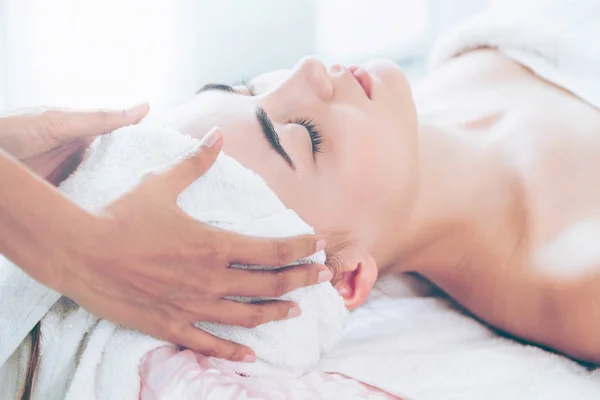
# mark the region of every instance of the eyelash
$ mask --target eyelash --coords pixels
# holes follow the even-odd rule
[[[321,153],[322,135],[319,129],[317,124],[311,119],[303,118],[298,118],[289,122],[292,123],[304,126],[308,132],[312,145],[312,150],[314,156],[318,153]],[[243,78],[241,84],[246,87],[250,95],[251,96],[255,96],[255,89],[253,85],[247,80]]]
[[[317,153],[321,153],[322,135],[317,124],[313,120],[304,118],[299,118],[290,122],[300,125],[304,126],[308,132],[311,140],[313,153],[315,156]]]

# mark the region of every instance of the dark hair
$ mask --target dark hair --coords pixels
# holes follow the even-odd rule
[[[327,242],[327,246],[325,250],[326,254],[326,260],[325,264],[330,270],[334,274],[330,284],[335,285],[340,277],[340,273],[343,272],[344,266],[344,261],[341,257],[341,251],[353,243],[349,238],[349,236],[346,232],[338,231],[330,231],[325,233],[325,235]]]
[[[41,323],[39,321],[29,333],[30,347],[26,372],[24,381],[19,400],[30,400],[33,388],[40,351]]]

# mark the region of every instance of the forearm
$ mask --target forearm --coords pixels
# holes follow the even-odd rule
[[[86,212],[65,197],[53,187],[32,173],[0,149],[0,252],[34,278],[43,283],[52,287],[60,280],[60,274],[63,269],[61,263],[65,258],[60,252],[65,252],[65,245],[75,245],[81,232],[76,229],[88,216]]]

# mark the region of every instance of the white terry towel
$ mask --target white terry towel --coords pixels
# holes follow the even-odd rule
[[[374,386],[407,400],[583,400],[600,399],[600,369],[586,368],[565,357],[502,337],[461,311],[424,281],[411,276],[380,278],[368,301],[352,313],[340,343],[322,357],[319,367],[321,371],[339,373]]]
[[[451,58],[474,49],[485,47],[497,48],[512,59],[529,68],[540,77],[568,90],[593,106],[600,108],[600,0],[533,0],[516,2],[507,0],[476,15],[451,30],[438,41],[431,55],[431,63],[434,68]]]
[[[84,399],[138,399],[140,383],[138,369],[140,360],[149,351],[165,343],[94,317],[63,297],[42,320],[42,356],[34,399],[58,399],[77,400]],[[247,345],[255,350],[258,360],[255,364],[234,363],[235,369],[245,374],[259,376],[298,376],[315,365],[323,352],[330,349],[340,336],[347,313],[342,299],[329,282],[295,291],[283,298],[296,301],[304,312],[298,318],[271,323],[252,329],[209,324],[201,325],[216,335]],[[271,237],[313,233],[312,228],[302,221],[295,212],[286,208],[260,177],[222,153],[212,169],[186,189],[177,200],[180,207],[192,217],[226,229],[257,236]],[[60,188],[85,209],[101,209],[133,187],[145,172],[166,166],[196,148],[199,141],[166,128],[156,128],[143,125],[121,129],[94,142],[87,157],[78,169]],[[0,383],[21,371],[27,346],[21,346],[1,370]],[[321,263],[325,262],[324,251],[303,261]],[[0,387],[0,398],[12,398],[9,392]]]
[[[60,297],[60,294],[53,291],[33,280],[21,270],[0,255],[0,366],[4,364],[28,333]]]

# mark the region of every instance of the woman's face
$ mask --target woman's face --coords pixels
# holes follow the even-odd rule
[[[390,61],[372,61],[360,67],[326,66],[313,56],[301,60],[293,69],[268,73],[251,80],[248,85],[230,88],[222,85],[208,85],[190,102],[177,111],[172,122],[183,132],[195,136],[202,135],[215,125],[223,132],[225,152],[260,175],[288,207],[293,209],[319,233],[344,232],[375,256],[382,252],[376,245],[403,218],[402,210],[408,210],[415,184],[417,148],[417,121],[409,85],[401,70]]]

